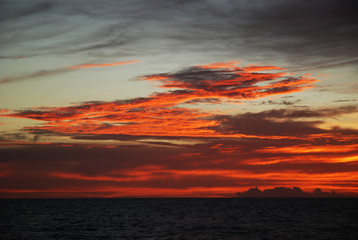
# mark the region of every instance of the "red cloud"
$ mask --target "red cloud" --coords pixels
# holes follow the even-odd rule
[[[273,66],[248,66],[250,67],[245,67],[244,70],[250,72],[262,71],[267,70],[287,70],[284,68]]]
[[[175,73],[167,73],[145,76],[141,79],[153,82],[159,82],[161,88],[177,89],[182,90],[180,96],[184,101],[187,100],[216,98],[241,100],[254,99],[277,94],[287,94],[293,92],[301,91],[309,87],[313,87],[313,83],[317,82],[318,80],[306,77],[284,77],[292,74],[287,72],[267,73],[263,73],[253,72],[254,69],[260,70],[285,70],[282,68],[271,66],[253,66],[245,68],[236,67],[230,63],[220,63],[191,67]],[[259,87],[258,83],[261,83]]]
[[[7,181],[1,191],[7,194],[25,192],[30,190],[15,184],[31,178],[34,185],[49,181],[47,188],[36,190],[36,194],[63,194],[83,196],[92,190],[93,196],[181,196],[218,196],[244,190],[252,186],[260,186],[265,189],[277,186],[298,186],[306,191],[319,187],[326,190],[356,191],[358,152],[357,132],[353,129],[323,129],[316,126],[325,118],[354,112],[358,109],[353,107],[312,110],[280,109],[231,116],[192,108],[192,104],[200,101],[216,103],[234,100],[247,100],[305,90],[318,80],[306,76],[296,77],[280,68],[269,66],[254,66],[243,68],[232,65],[234,63],[219,63],[191,67],[178,72],[144,76],[140,80],[153,81],[169,91],[161,93],[154,93],[146,97],[110,102],[94,102],[65,107],[42,108],[13,112],[6,111],[0,116],[32,119],[42,121],[38,126],[25,128],[28,132],[40,135],[52,134],[63,135],[78,139],[92,141],[88,144],[52,144],[44,142],[25,142],[27,138],[17,135],[0,140],[1,150],[9,159],[17,159],[3,166],[0,171],[10,173],[3,177]],[[121,142],[101,142],[101,148],[94,144],[96,140],[137,140],[136,146],[120,146]],[[186,142],[174,143],[176,138],[196,138],[195,143]],[[41,170],[29,170],[34,162],[41,166]],[[254,70],[275,70],[276,72],[254,72]],[[42,164],[52,158],[53,164]],[[74,189],[68,186],[69,182],[78,188]]]
[[[161,83],[160,88],[177,89],[164,93],[155,93],[145,98],[139,98],[122,101],[91,103],[76,106],[55,108],[36,109],[5,115],[6,116],[35,119],[48,122],[43,125],[29,129],[32,130],[48,130],[54,132],[68,134],[113,134],[163,136],[210,137],[241,137],[240,132],[224,133],[216,131],[214,127],[219,126],[221,122],[213,117],[217,114],[178,106],[181,104],[192,103],[196,101],[216,99],[224,100],[249,100],[273,95],[290,93],[300,91],[312,86],[316,79],[304,77],[285,77],[288,72],[266,73],[251,72],[255,68],[261,70],[275,70],[283,68],[271,66],[253,66],[245,68],[234,66],[235,62],[230,62],[191,67],[179,72],[145,76],[140,79]],[[88,67],[110,66],[133,62],[122,62],[118,63],[80,66],[75,68]]]

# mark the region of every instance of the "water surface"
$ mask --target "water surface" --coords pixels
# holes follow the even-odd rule
[[[353,239],[358,239],[358,199],[185,199],[30,199],[0,200],[1,210],[0,239]]]

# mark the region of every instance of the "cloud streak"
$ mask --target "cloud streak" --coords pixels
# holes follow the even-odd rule
[[[131,64],[139,62],[138,60],[133,60],[129,61],[117,62],[112,63],[94,64],[83,64],[70,67],[66,68],[71,70],[78,69],[87,68],[104,67],[108,67],[120,65]]]
[[[96,64],[85,64],[77,65],[69,67],[56,69],[53,70],[41,71],[34,73],[17,77],[12,77],[1,79],[0,80],[0,84],[3,84],[17,82],[28,80],[36,78],[53,76],[56,75],[61,74],[75,70],[86,68],[108,67],[110,67],[120,65],[133,64],[139,62],[138,60],[129,60],[131,61],[126,61],[110,63]]]
[[[64,3],[13,4],[9,2],[3,3],[0,12],[3,31],[8,33],[0,37],[0,47],[4,49],[11,44],[16,45],[25,44],[26,48],[17,48],[18,55],[70,54],[81,53],[93,56],[106,56],[117,57],[124,54],[134,56],[141,54],[151,55],[175,52],[180,47],[181,51],[188,52],[218,54],[232,58],[244,55],[248,58],[268,62],[274,59],[285,59],[295,67],[316,68],[352,65],[357,61],[358,50],[356,46],[358,25],[355,10],[358,4],[353,0],[344,0],[312,1],[308,4],[295,0],[289,2],[273,1],[263,3],[255,1],[180,1],[169,2],[162,0],[158,0],[150,3],[140,0],[134,4],[131,0],[121,1],[109,1],[106,5],[100,4],[96,1],[89,1],[87,5],[80,2]],[[40,40],[41,46],[36,44]],[[84,19],[81,23],[78,18]],[[262,52],[258,56],[257,51]]]

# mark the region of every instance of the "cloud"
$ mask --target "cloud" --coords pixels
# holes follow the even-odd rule
[[[267,104],[265,105],[285,105],[287,106],[294,105],[302,100],[298,99],[296,100],[291,100],[293,101],[286,100],[276,101],[272,100],[262,101],[261,104],[263,105]]]
[[[71,70],[76,69],[88,68],[101,67],[107,67],[121,65],[137,63],[139,61],[137,60],[133,60],[129,61],[117,62],[111,63],[95,64],[83,64],[70,67],[66,68]]]
[[[244,70],[250,72],[264,71],[267,70],[265,71],[272,70],[287,70],[284,68],[273,66],[247,66],[249,67],[245,67]]]
[[[272,60],[281,59],[295,67],[316,68],[352,65],[357,61],[358,50],[356,46],[358,25],[355,10],[358,4],[353,0],[344,0],[312,1],[308,4],[298,0],[288,2],[272,1],[263,3],[256,1],[232,1],[228,0],[218,1],[169,1],[160,0],[148,2],[143,0],[135,1],[110,1],[105,5],[93,0],[85,4],[78,2],[41,2],[21,5],[10,2],[1,3],[0,13],[3,30],[7,34],[0,37],[0,45],[3,49],[11,45],[18,46],[14,55],[22,55],[65,54],[82,53],[93,56],[136,56],[140,54],[148,56],[178,52],[205,53],[233,58],[239,56],[256,61],[268,62]]]
[[[358,168],[358,159],[347,162],[341,161],[346,157],[357,155],[357,145],[346,146],[344,152],[339,145],[315,146],[314,139],[310,139],[313,145],[299,146],[299,144],[307,143],[307,139],[299,140],[246,139],[225,139],[219,138],[188,146],[184,144],[169,148],[158,145],[119,145],[115,148],[91,147],[87,144],[52,144],[42,145],[35,143],[29,144],[17,142],[17,147],[10,147],[0,148],[0,171],[8,173],[0,178],[1,196],[16,196],[11,191],[36,190],[38,194],[24,191],[21,196],[51,196],[46,194],[56,193],[65,195],[70,192],[82,197],[87,191],[99,196],[109,196],[116,194],[124,196],[177,196],[181,193],[187,192],[188,196],[196,196],[197,192],[206,191],[205,196],[215,196],[219,193],[229,194],[239,191],[243,191],[249,187],[256,186],[267,188],[275,186],[299,185],[303,189],[308,190],[318,186],[326,190],[354,191],[357,186],[356,179]],[[148,190],[145,194],[139,190],[143,188]],[[325,152],[324,148],[330,149],[330,152]],[[337,187],[338,182],[343,185]],[[256,151],[260,149],[267,151]]]
[[[212,128],[220,132],[233,133],[241,133],[250,135],[254,135],[258,136],[263,135],[274,136],[272,135],[281,136],[307,136],[307,135],[324,133],[327,132],[315,126],[323,122],[315,121],[277,121],[269,119],[265,115],[245,113],[247,114],[243,114],[234,116],[218,116],[221,120],[221,124]]]
[[[69,107],[47,108],[25,110],[2,116],[48,121],[43,126],[27,128],[29,131],[46,130],[53,132],[68,134],[113,134],[151,136],[213,137],[220,137],[225,132],[214,129],[221,124],[215,113],[202,111],[202,110],[183,107],[187,103],[191,104],[199,102],[216,103],[228,100],[250,100],[273,95],[290,93],[305,90],[318,80],[311,78],[286,76],[286,72],[271,73],[253,72],[254,67],[261,70],[269,68],[276,70],[281,68],[271,66],[269,67],[251,66],[249,72],[228,62],[186,68],[178,72],[143,76],[139,79],[160,84],[159,88],[174,89],[167,92],[155,93],[146,97],[110,102],[91,102]]]
[[[270,65],[279,60],[285,63],[288,69],[317,68],[351,65],[357,62],[357,18],[355,1],[311,1],[307,4],[297,0],[288,2],[276,1],[265,2],[249,1],[163,1],[110,1],[106,4],[90,0],[85,4],[76,1],[66,2],[37,1],[29,3],[17,4],[12,1],[0,1],[0,30],[0,48],[6,50],[0,58],[6,62],[24,56],[70,56],[113,57],[124,56],[128,59],[156,58],[167,59],[173,56],[188,56],[234,58],[238,57],[271,64],[241,65],[236,61],[191,66],[176,71],[142,76],[140,80],[150,82],[161,88],[161,92],[138,98],[106,102],[88,102],[71,106],[38,108],[15,111],[0,111],[1,116],[38,120],[38,124],[25,127],[20,133],[2,134],[0,150],[0,196],[221,196],[256,186],[266,189],[278,186],[298,186],[306,192],[318,187],[325,190],[357,191],[358,162],[357,158],[358,130],[339,127],[323,128],[328,118],[355,113],[357,108],[351,105],[341,107],[278,109],[256,112],[239,107],[242,113],[233,115],[221,112],[194,108],[202,103],[214,105],[222,103],[249,102],[259,98],[290,94],[312,88],[317,80],[304,75],[299,76],[282,67]],[[60,74],[80,68],[113,66],[128,62],[108,63],[102,60],[53,70],[35,72],[24,76],[1,79],[1,84]],[[294,100],[274,102],[285,106],[294,105]],[[273,102],[266,100],[266,107]]]
[[[7,142],[25,142],[27,141],[32,142],[37,140],[37,137],[33,137],[35,136],[32,134],[28,134],[21,131],[17,132],[9,133],[5,132],[1,132],[0,141]]]
[[[50,11],[52,8],[56,6],[56,2],[51,2],[45,1],[43,2],[35,3],[31,5],[26,5],[25,3],[23,8],[20,7],[12,11],[6,12],[4,10],[4,15],[0,18],[3,20],[9,20],[17,18],[26,17],[32,15],[40,14],[46,12]],[[4,1],[1,4],[4,9],[7,8],[11,9],[13,5],[9,2]]]
[[[29,56],[20,55],[16,56],[11,56],[7,55],[9,56],[0,56],[0,59],[18,59],[26,57],[31,57]]]
[[[333,101],[334,102],[354,102],[358,101],[358,100],[350,99],[342,99]]]
[[[216,131],[228,134],[239,133],[256,136],[285,136],[300,137],[332,133],[330,134],[340,133],[349,136],[355,136],[358,132],[354,129],[341,129],[338,127],[333,127],[330,129],[322,129],[319,125],[325,122],[326,119],[346,114],[356,113],[358,109],[356,106],[349,105],[333,108],[309,109],[308,108],[300,109],[275,109],[252,113],[250,112],[234,115],[219,115],[215,117],[221,124],[212,127],[210,127]]]
[[[86,68],[101,67],[107,67],[121,65],[137,63],[139,61],[137,60],[133,60],[129,61],[117,62],[112,63],[96,64],[83,64],[69,67],[65,68],[53,69],[54,70],[41,71],[34,73],[26,75],[16,77],[12,77],[0,79],[0,84],[3,84],[17,82],[32,79],[34,78],[45,77],[61,74],[74,70]]]
[[[358,110],[357,106],[351,105],[345,105],[347,106],[343,106],[332,108],[326,108],[314,109],[304,108],[299,110],[295,109],[276,109],[264,111],[256,113],[248,114],[254,116],[258,118],[262,118],[283,119],[288,119],[311,118],[318,118],[333,117],[341,115],[346,114],[356,113]]]
[[[51,193],[57,196],[83,196],[87,194],[94,196],[186,196],[217,196],[245,190],[249,187],[258,186],[266,188],[297,185],[305,191],[317,187],[327,190],[356,191],[358,166],[358,130],[337,127],[329,129],[320,127],[329,118],[357,112],[357,108],[353,105],[317,109],[303,108],[274,109],[257,112],[245,112],[233,115],[193,108],[193,104],[203,101],[207,104],[218,104],[228,101],[249,101],[263,97],[302,91],[312,86],[318,80],[293,75],[285,70],[274,67],[250,66],[249,72],[232,62],[220,63],[188,67],[176,72],[142,76],[138,80],[151,82],[166,91],[144,97],[106,102],[94,101],[65,107],[46,107],[15,111],[4,111],[0,116],[38,120],[38,125],[26,127],[19,133],[2,135],[0,150],[0,172],[5,172],[0,181],[0,191],[3,196],[47,196]]]
[[[293,63],[308,67],[324,67],[325,65],[344,64],[353,64],[357,59],[356,57],[358,48],[353,45],[358,40],[354,32],[358,30],[357,17],[354,11],[357,7],[357,2],[350,0],[344,1],[311,1],[309,4],[305,4],[300,1],[290,1],[290,3],[279,1],[274,1],[262,4],[255,1],[253,2],[238,3],[233,6],[232,13],[240,13],[235,17],[231,15],[222,15],[228,18],[226,22],[232,20],[231,29],[241,29],[243,33],[239,34],[238,39],[234,45],[239,48],[241,44],[246,46],[248,50],[259,49],[268,55],[273,54],[280,54]],[[218,16],[220,8],[216,10]],[[244,43],[239,41],[244,38]]]
[[[0,84],[3,84],[17,82],[35,78],[42,77],[51,76],[61,74],[66,72],[69,70],[61,69],[53,69],[55,70],[41,71],[26,75],[16,77],[12,77],[0,79]]]
[[[312,84],[318,81],[317,79],[302,77],[290,77],[288,72],[265,73],[257,72],[253,72],[254,69],[263,70],[281,70],[282,68],[271,66],[254,66],[242,68],[235,65],[231,62],[226,63],[210,64],[202,66],[196,66],[184,69],[174,73],[167,73],[145,76],[141,79],[153,82],[160,82],[161,88],[176,89],[182,89],[188,91],[194,97],[198,99],[213,98],[236,99],[238,100],[253,99],[278,94],[283,94],[300,91],[314,86]],[[260,87],[256,85],[260,83]],[[247,68],[250,70],[246,71]]]

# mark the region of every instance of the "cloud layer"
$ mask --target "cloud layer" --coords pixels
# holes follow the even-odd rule
[[[58,133],[69,134],[113,134],[159,136],[207,137],[232,136],[243,133],[245,131],[234,131],[230,134],[223,134],[224,132],[215,131],[213,127],[221,125],[220,117],[216,117],[216,114],[182,106],[201,102],[216,103],[234,100],[238,101],[251,100],[274,95],[285,94],[301,91],[311,87],[317,80],[312,78],[304,77],[293,77],[291,73],[283,72],[269,73],[253,72],[254,69],[263,70],[276,70],[281,68],[273,67],[256,67],[252,66],[248,68],[237,67],[230,62],[191,67],[178,72],[143,76],[139,79],[160,84],[159,88],[171,89],[167,92],[155,93],[147,97],[111,102],[103,102],[87,103],[75,106],[55,108],[32,109],[6,115],[10,117],[27,118],[37,120],[48,121],[43,126],[31,128],[30,130],[46,130]]]
[[[32,56],[36,55],[85,53],[91,56],[128,56],[168,54],[179,51],[188,52],[218,54],[231,58],[238,56],[268,62],[272,60],[281,59],[291,62],[293,66],[312,68],[329,67],[344,65],[354,65],[357,61],[358,49],[356,45],[358,28],[356,11],[357,3],[353,0],[344,0],[312,1],[308,4],[298,0],[288,2],[278,1],[263,2],[259,1],[202,0],[198,1],[169,1],[159,0],[148,2],[143,0],[128,1],[110,1],[103,5],[96,1],[57,2],[49,1],[36,1],[29,4],[14,4],[10,1],[2,1],[0,10],[1,30],[7,33],[0,36],[0,46],[3,50],[17,45],[16,54],[1,56],[6,59],[16,56]]]
[[[338,126],[322,127],[329,118],[357,113],[357,108],[351,104],[342,108],[330,107],[320,109],[300,108],[293,107],[232,114],[204,110],[203,104],[221,104],[227,102],[239,104],[244,101],[252,101],[268,96],[284,95],[312,88],[317,80],[306,76],[298,76],[276,66],[239,66],[234,62],[225,62],[185,68],[180,71],[142,76],[138,80],[151,82],[166,91],[152,94],[146,97],[108,102],[91,102],[65,107],[46,107],[15,111],[3,110],[0,116],[38,120],[38,125],[24,128],[19,134],[2,134],[0,153],[2,157],[0,163],[1,197],[48,196],[56,197],[97,196],[105,197],[142,196],[197,196],[234,196],[234,192],[243,191],[252,186],[259,186],[265,189],[280,186],[298,186],[307,192],[320,187],[325,191],[356,192],[358,167],[358,130]]]

